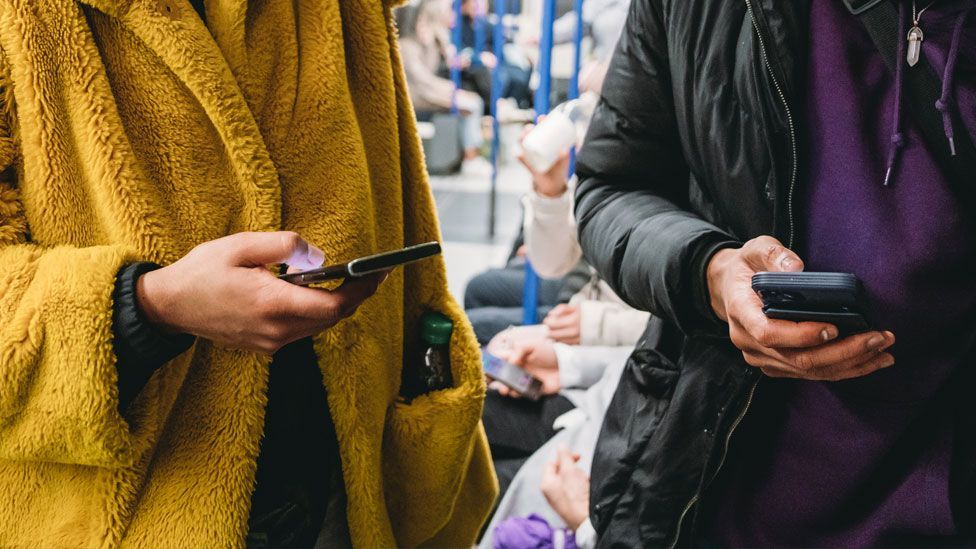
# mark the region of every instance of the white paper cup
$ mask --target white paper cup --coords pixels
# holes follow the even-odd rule
[[[567,115],[557,111],[551,113],[534,128],[523,140],[522,145],[525,159],[535,173],[546,173],[552,168],[562,152],[572,147],[576,141],[576,127]]]

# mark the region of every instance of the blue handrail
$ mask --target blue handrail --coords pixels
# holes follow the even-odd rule
[[[540,39],[540,52],[538,69],[540,77],[535,96],[535,108],[537,116],[548,113],[550,109],[551,93],[551,66],[553,42],[553,27],[555,16],[555,8],[556,0],[542,0],[543,4]],[[523,325],[533,325],[538,323],[538,295],[540,283],[538,275],[532,267],[531,262],[527,260],[525,266],[525,278],[523,292]]]
[[[556,0],[542,0],[543,9],[541,22],[540,45],[540,52],[538,69],[540,77],[539,86],[536,91],[535,98],[535,108],[537,115],[546,114],[550,111],[551,79],[551,63],[553,43],[553,25],[555,17],[555,8]]]
[[[580,94],[580,85],[579,78],[581,66],[582,42],[584,31],[583,8],[583,0],[575,0],[574,3],[576,22],[574,33],[574,61],[573,68],[569,84],[568,97],[570,99],[578,98]],[[571,178],[575,172],[576,151],[574,146],[570,151],[570,158],[567,177]]]
[[[579,84],[579,74],[581,65],[582,43],[584,32],[583,9],[583,0],[574,0],[575,25],[574,36],[574,62],[573,69],[569,83],[568,98],[573,99],[578,98],[580,93]]]

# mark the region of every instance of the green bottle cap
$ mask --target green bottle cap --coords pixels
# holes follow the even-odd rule
[[[424,342],[429,345],[445,345],[450,343],[451,335],[453,328],[453,323],[449,318],[439,313],[433,312],[425,312],[420,319],[421,327],[421,337]]]

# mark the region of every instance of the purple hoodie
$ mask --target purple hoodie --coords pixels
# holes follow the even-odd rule
[[[976,212],[963,211],[907,110],[898,107],[900,81],[889,73],[862,24],[837,0],[812,0],[806,117],[800,124],[808,162],[796,193],[801,200],[804,243],[798,250],[808,270],[851,272],[861,277],[869,296],[871,324],[896,335],[895,366],[856,380],[833,383],[763,380],[752,409],[734,439],[726,469],[710,496],[716,506],[705,529],[722,546],[848,546],[972,544],[975,513],[972,504],[974,456],[971,449],[976,433],[960,429],[947,398],[934,398],[951,373],[976,366]],[[923,52],[947,85],[938,109],[959,113],[971,135],[976,135],[976,15],[973,0],[937,1],[922,17]],[[910,0],[900,9],[911,14]],[[917,0],[920,9],[931,0]]]

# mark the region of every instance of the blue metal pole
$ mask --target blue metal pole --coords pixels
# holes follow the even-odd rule
[[[491,101],[490,110],[492,118],[493,131],[491,153],[492,170],[489,201],[489,237],[493,239],[495,235],[496,223],[497,195],[497,186],[500,144],[500,126],[497,114],[497,105],[502,93],[502,81],[500,77],[500,72],[504,63],[504,43],[505,39],[504,26],[508,0],[495,0],[495,15],[496,19],[493,29],[493,52],[497,61],[491,75]]]
[[[459,61],[459,57],[462,47],[462,0],[454,0],[453,5],[454,15],[455,15],[452,28],[452,41],[455,50],[454,54],[450,60],[450,75],[455,87],[454,96],[452,96],[452,113],[457,114],[458,110],[456,100],[457,90],[461,90],[461,70]]]
[[[574,64],[569,84],[568,95],[568,99],[574,99],[578,97],[580,92],[579,87],[579,76],[581,65],[581,55],[582,41],[584,32],[583,9],[583,0],[575,0],[574,5],[574,11],[576,20],[576,24],[574,34]]]
[[[551,81],[551,64],[553,41],[553,28],[556,0],[542,0],[543,4],[540,39],[539,73],[540,77],[539,84],[535,97],[535,109],[537,115],[548,113],[550,109]],[[532,325],[538,323],[538,303],[539,279],[530,262],[526,260],[524,289],[523,296],[523,325]]]
[[[539,86],[535,95],[535,108],[537,115],[549,113],[550,107],[551,73],[551,62],[553,43],[553,26],[556,0],[542,0],[543,8],[540,38],[539,74],[540,78]]]

